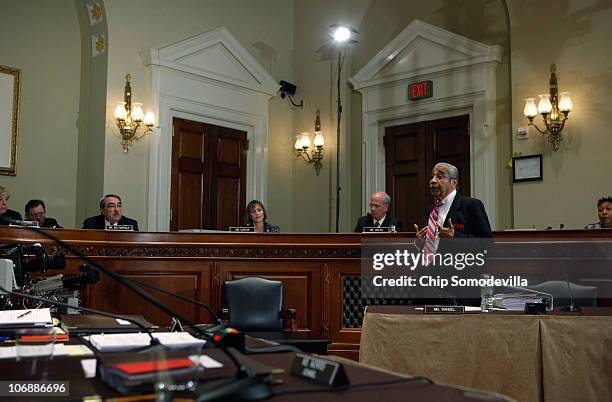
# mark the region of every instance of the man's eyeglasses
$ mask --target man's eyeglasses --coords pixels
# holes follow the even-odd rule
[[[382,204],[380,204],[370,203],[369,206],[369,208],[380,208],[384,205]]]
[[[41,217],[45,216],[46,213],[44,212],[40,212],[36,213],[31,213],[28,215],[35,217]]]
[[[110,204],[106,204],[104,207],[108,209],[113,209],[117,208],[117,209],[122,207],[121,203],[116,204],[112,203]]]

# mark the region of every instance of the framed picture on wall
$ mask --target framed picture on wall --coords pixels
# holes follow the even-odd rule
[[[534,155],[513,157],[513,182],[538,181],[543,181],[542,168],[542,154]]]
[[[0,66],[0,174],[15,176],[16,172],[17,142],[18,134],[19,99],[20,79],[20,70],[4,66]]]

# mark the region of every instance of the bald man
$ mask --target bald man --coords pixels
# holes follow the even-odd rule
[[[369,206],[370,212],[366,215],[359,218],[355,228],[353,232],[363,232],[363,227],[387,227],[394,226],[396,231],[401,231],[401,226],[402,224],[400,220],[387,214],[391,202],[391,198],[386,192],[376,192],[372,194]]]

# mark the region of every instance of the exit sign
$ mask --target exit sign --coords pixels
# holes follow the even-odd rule
[[[433,81],[423,81],[421,82],[409,84],[408,88],[409,100],[416,100],[425,98],[429,98],[433,96]]]

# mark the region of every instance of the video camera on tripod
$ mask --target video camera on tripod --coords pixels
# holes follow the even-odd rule
[[[0,257],[6,263],[0,264],[0,277],[5,279],[3,283],[13,283],[12,289],[19,289],[24,293],[51,298],[58,301],[68,299],[69,304],[78,304],[78,290],[88,285],[99,282],[99,272],[85,264],[79,267],[80,274],[67,276],[62,274],[46,277],[38,277],[36,274],[58,269],[64,269],[66,266],[65,255],[49,255],[39,242],[34,244],[20,244],[0,246]],[[12,304],[10,300],[4,300],[0,305],[10,306]],[[24,298],[23,303],[26,308],[41,307],[39,306],[27,306]]]

